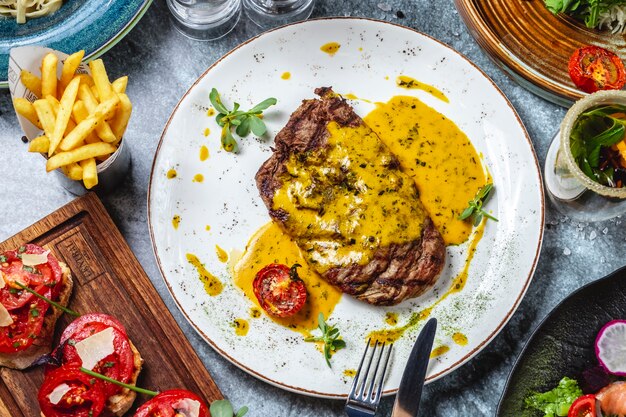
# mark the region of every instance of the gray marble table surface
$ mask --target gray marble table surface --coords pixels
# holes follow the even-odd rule
[[[170,22],[165,0],[156,0],[143,18],[133,30],[104,56],[108,70],[113,74],[129,74],[128,94],[132,97],[135,109],[127,134],[133,160],[129,177],[116,191],[100,197],[147,273],[225,395],[237,406],[249,405],[249,416],[309,417],[343,415],[343,402],[317,399],[286,392],[251,377],[221,357],[199,338],[177,309],[157,268],[148,234],[146,200],[151,164],[163,127],[176,103],[198,76],[227,51],[259,33],[259,29],[244,17],[232,33],[215,42],[200,42],[189,40],[178,33]],[[517,356],[532,331],[551,309],[570,292],[626,264],[626,234],[620,218],[598,223],[579,223],[559,214],[547,203],[545,237],[536,273],[526,296],[510,322],[488,346],[460,369],[426,387],[420,416],[493,416],[507,377]],[[456,10],[452,0],[355,0],[343,1],[317,0],[312,17],[339,15],[369,17],[400,23],[439,39],[470,59],[492,78],[514,105],[529,133],[542,166],[549,143],[566,111],[530,93],[508,78],[485,54],[471,36]],[[27,145],[20,140],[22,134],[13,111],[8,90],[0,90],[0,241],[9,237],[73,199],[51,175],[46,175],[40,155],[27,153]],[[393,398],[384,399],[379,415],[389,415]]]

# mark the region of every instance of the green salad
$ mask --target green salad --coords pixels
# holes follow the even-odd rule
[[[542,393],[535,393],[526,398],[526,407],[538,410],[544,413],[544,417],[567,416],[572,403],[583,394],[576,380],[566,377],[564,377],[559,383],[557,387],[549,391]]]
[[[564,13],[578,20],[583,21],[588,28],[607,28],[613,30],[614,32],[623,31],[626,24],[626,0],[544,0],[547,8],[554,14],[560,13]]]

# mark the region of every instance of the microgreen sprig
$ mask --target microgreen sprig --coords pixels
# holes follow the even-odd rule
[[[66,313],[76,317],[80,317],[80,314],[51,300],[44,296],[31,289],[25,285],[18,281],[14,281],[19,287],[28,292],[45,301],[55,307],[65,312]]]
[[[346,347],[346,342],[340,339],[339,329],[337,329],[335,325],[329,326],[325,321],[323,313],[320,313],[318,317],[318,327],[322,333],[322,336],[316,337],[311,336],[304,339],[305,342],[323,342],[323,353],[327,364],[330,369],[332,367],[330,363],[331,353]]]
[[[257,136],[261,136],[265,134],[267,130],[266,126],[262,118],[262,114],[264,110],[277,103],[276,98],[269,98],[264,100],[247,111],[240,110],[240,104],[235,102],[232,110],[228,110],[223,103],[217,90],[213,88],[209,95],[210,102],[218,112],[215,120],[222,129],[221,134],[221,140],[222,146],[226,151],[238,153],[238,144],[232,134],[232,128],[235,127],[236,134],[242,138],[248,135],[250,131]]]
[[[483,208],[484,203],[485,203],[494,187],[492,183],[489,183],[479,189],[473,199],[468,202],[468,207],[463,211],[459,217],[460,220],[464,220],[473,217],[474,225],[477,226],[483,220],[483,216],[497,222],[498,219],[486,212]]]
[[[79,367],[80,371],[88,375],[102,380],[113,384],[133,391],[151,396],[155,396],[159,394],[159,392],[152,391],[128,384],[122,382],[93,371],[83,367]]]
[[[233,415],[236,417],[243,417],[248,411],[248,407],[244,406],[235,413],[232,404],[227,400],[217,400],[212,402],[210,406],[210,415],[213,417],[233,417]]]

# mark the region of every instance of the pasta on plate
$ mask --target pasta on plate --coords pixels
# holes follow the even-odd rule
[[[47,15],[59,9],[62,4],[62,0],[0,0],[0,15],[7,16],[11,16],[15,17],[18,24],[22,24],[26,22],[26,18],[34,18]]]

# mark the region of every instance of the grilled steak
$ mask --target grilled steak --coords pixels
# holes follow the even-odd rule
[[[327,88],[318,88],[315,92],[321,99],[304,100],[275,139],[274,153],[261,167],[256,175],[257,186],[270,215],[297,243],[310,264],[326,280],[348,294],[374,305],[394,305],[405,299],[418,296],[434,284],[444,265],[445,246],[442,238],[420,202],[417,189],[410,177],[402,172],[397,159],[346,102]]]

